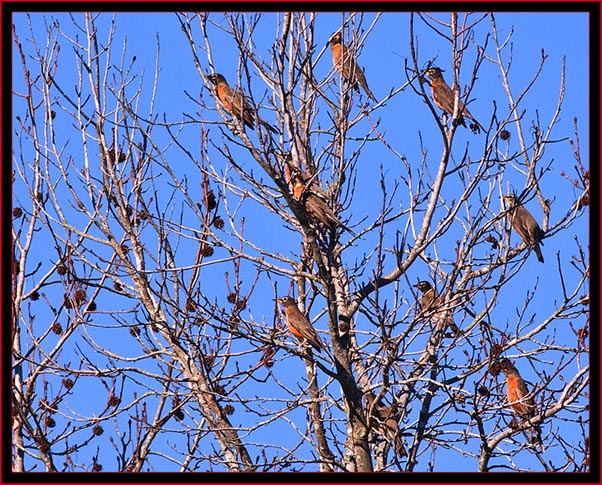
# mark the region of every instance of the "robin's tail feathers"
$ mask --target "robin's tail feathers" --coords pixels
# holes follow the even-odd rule
[[[264,120],[258,117],[258,120],[260,124],[270,131],[275,134],[278,134],[278,130],[274,127]]]
[[[538,260],[540,263],[544,263],[544,259],[541,250],[540,245],[539,243],[535,243],[533,247],[533,249],[536,255]]]

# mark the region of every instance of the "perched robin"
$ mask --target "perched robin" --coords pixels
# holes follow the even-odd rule
[[[503,197],[503,201],[507,206],[509,219],[512,227],[520,236],[527,245],[534,250],[539,262],[544,263],[544,259],[541,251],[540,244],[543,245],[543,241],[544,233],[533,217],[518,201],[516,196],[511,194]]]
[[[407,452],[400,433],[399,432],[399,416],[395,405],[389,406],[378,405],[375,410],[375,414],[378,422],[380,432],[383,437],[389,444],[393,444],[393,448],[397,456],[401,458],[407,456]]]
[[[437,67],[430,67],[425,72],[429,78],[432,90],[432,98],[436,105],[443,111],[453,116],[455,95],[452,89],[446,83],[442,75],[443,70]],[[465,127],[464,115],[475,123],[470,127],[473,131],[478,132],[483,128],[469,111],[463,102],[459,99],[458,110],[459,114],[458,119],[458,123]]]
[[[353,53],[348,47],[343,44],[341,31],[331,35],[329,42],[331,48],[333,59],[333,63],[335,68],[352,86],[357,91],[359,91],[359,84],[371,100],[376,101],[375,97],[369,88],[363,70],[358,66]]]
[[[427,313],[434,312],[443,302],[442,298],[438,295],[436,293],[430,282],[426,281],[419,281],[414,287],[418,288],[422,294],[420,302],[421,309],[423,313]],[[450,310],[447,318],[446,327],[449,327],[456,336],[461,332],[453,320],[453,316]],[[435,313],[433,317],[434,323],[437,323],[442,314]]]
[[[321,352],[324,348],[324,344],[306,316],[300,311],[294,299],[290,296],[287,296],[276,299],[284,308],[286,323],[290,332],[298,338],[307,340],[317,351]]]
[[[301,191],[307,186],[306,190],[310,190],[318,196],[326,199],[327,195],[320,185],[317,176],[313,175],[302,169],[294,166],[291,152],[290,151],[283,154],[275,153],[278,157],[284,160],[285,166],[285,179],[294,195],[295,199],[299,201],[301,198]]]
[[[225,111],[239,119],[247,126],[253,130],[255,126],[255,118],[262,125],[274,133],[277,133],[277,130],[257,115],[256,110],[251,107],[242,92],[232,89],[228,84],[223,75],[216,73],[208,76],[208,78],[215,86],[215,92]]]
[[[309,214],[324,226],[329,227],[334,227],[339,226],[354,236],[356,235],[352,230],[343,223],[340,220],[327,203],[324,197],[319,194],[310,183],[309,189],[299,176],[295,176],[292,183],[293,187],[293,195],[295,199],[302,203]]]
[[[327,195],[321,187],[316,176],[310,176],[308,173],[293,167],[290,153],[284,156],[285,164],[285,177],[291,189],[294,198],[303,205],[309,214],[319,222],[327,227],[340,226],[354,236],[356,234],[339,220],[337,216],[327,203]]]
[[[521,419],[528,420],[532,418],[536,415],[536,409],[533,398],[529,393],[525,383],[515,366],[509,360],[505,359],[501,364],[501,371],[506,375],[507,393],[507,398],[509,403],[515,412]],[[532,435],[531,442],[542,443],[541,436],[541,430],[539,426],[534,425],[532,428]]]
[[[407,452],[403,443],[399,430],[399,420],[400,416],[396,404],[389,406],[384,405],[379,403],[374,409],[374,416],[376,423],[375,429],[389,444],[393,444],[394,450],[397,456],[402,457],[407,456]],[[375,400],[374,392],[368,391],[365,396],[367,408],[371,408]]]

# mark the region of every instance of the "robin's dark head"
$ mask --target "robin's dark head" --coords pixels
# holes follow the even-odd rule
[[[215,85],[219,84],[221,82],[226,82],[224,76],[218,73],[215,73],[208,76],[208,79]]]
[[[329,44],[334,45],[343,43],[342,42],[342,33],[339,31],[332,35],[329,41]]]
[[[277,297],[276,301],[281,304],[285,307],[292,306],[290,305],[294,305],[296,306],[295,300],[291,297],[289,296],[286,296],[278,298]]]
[[[423,293],[424,293],[432,289],[432,286],[430,282],[426,281],[419,281],[416,285],[412,285],[417,288]]]
[[[508,359],[503,359],[500,363],[499,368],[504,374],[504,375],[508,377],[511,376],[515,376],[519,375],[518,371],[512,362]]]
[[[507,195],[502,197],[502,198],[507,207],[511,208],[518,204],[518,199],[515,194],[511,194]]]
[[[292,153],[289,151],[284,151],[276,150],[273,152],[276,157],[282,160],[286,163],[292,163]]]
[[[428,68],[425,72],[426,75],[431,79],[437,79],[442,77],[442,72],[444,72],[443,70],[437,67],[432,66]]]

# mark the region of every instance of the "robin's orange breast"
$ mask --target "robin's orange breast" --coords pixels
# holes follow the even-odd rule
[[[304,335],[294,326],[296,318],[298,318],[293,309],[289,308],[285,309],[286,320],[287,326],[290,332],[297,337],[304,338]]]
[[[222,102],[226,110],[230,111],[232,110],[232,106],[230,102],[228,100],[227,91],[227,87],[222,83],[221,83],[217,85],[217,93],[219,98]]]
[[[304,185],[302,183],[298,182],[294,184],[293,189],[293,195],[295,199],[295,200],[299,201],[301,198],[304,189]]]
[[[338,63],[341,53],[341,44],[331,44],[331,48],[333,57],[334,64]]]
[[[515,410],[520,414],[524,411],[523,405],[520,401],[523,397],[520,388],[520,383],[518,378],[514,377],[507,377],[507,395],[510,402]]]
[[[285,181],[290,184],[292,179],[292,172],[290,167],[288,163],[286,163],[285,166]]]
[[[288,322],[287,321],[287,325],[288,327],[290,332],[295,336],[299,338],[305,338],[305,336],[294,327]]]

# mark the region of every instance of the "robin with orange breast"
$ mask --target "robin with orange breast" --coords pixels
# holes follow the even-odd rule
[[[505,374],[507,387],[506,391],[508,401],[514,411],[521,419],[528,420],[532,418],[536,415],[536,408],[534,402],[533,396],[529,394],[527,387],[519,372],[509,359],[504,359],[500,365],[500,370]],[[531,429],[531,442],[542,443],[540,426],[534,425]]]
[[[329,43],[332,53],[334,67],[352,86],[358,92],[360,84],[370,99],[376,101],[375,97],[372,93],[369,88],[363,71],[356,62],[354,53],[346,46],[342,43],[342,33],[339,31],[331,36]]]
[[[294,299],[288,295],[277,299],[276,301],[282,305],[284,309],[286,323],[290,332],[298,338],[305,340],[319,352],[320,352],[324,349],[324,345],[316,331],[307,318],[299,309]]]
[[[284,171],[285,179],[294,196],[298,202],[301,198],[301,190],[309,183],[307,190],[310,189],[319,196],[326,198],[327,196],[325,192],[321,187],[317,178],[317,174],[312,176],[309,172],[297,167],[293,164],[293,160],[291,152],[280,153],[276,152],[275,155],[284,161]]]
[[[285,162],[285,179],[289,185],[294,198],[303,205],[309,214],[320,223],[327,227],[340,226],[351,234],[355,236],[355,233],[344,224],[340,220],[327,203],[327,195],[320,185],[316,176],[311,176],[306,172],[295,168],[292,164],[292,155],[289,153],[281,156]]]
[[[540,244],[543,245],[543,238],[545,234],[529,211],[522,206],[514,194],[503,196],[503,200],[507,207],[509,219],[512,227],[520,236],[527,245],[529,247],[533,249],[539,262],[544,263],[544,259],[541,251]]]
[[[256,110],[251,107],[243,93],[232,88],[228,84],[223,75],[216,73],[208,76],[208,78],[215,86],[215,93],[221,104],[226,112],[239,119],[247,126],[253,130],[255,126],[255,118],[262,125],[274,133],[277,133],[277,130],[257,115]]]
[[[419,281],[415,286],[422,294],[420,301],[420,306],[423,313],[434,313],[432,317],[433,323],[436,324],[442,316],[443,312],[437,312],[437,308],[443,304],[443,299],[436,292],[430,282],[426,281]],[[453,315],[450,309],[446,322],[446,327],[449,327],[456,336],[461,332],[453,320]]]
[[[343,223],[340,220],[327,203],[325,199],[316,192],[312,186],[308,188],[306,184],[299,175],[295,175],[292,180],[293,192],[293,197],[303,204],[308,213],[319,222],[326,227],[334,227],[339,226],[344,229],[355,237],[355,233]]]
[[[425,72],[429,78],[432,90],[432,97],[435,104],[443,111],[448,114],[453,116],[455,95],[453,90],[447,84],[444,79],[442,74],[443,70],[437,67],[429,67]],[[458,118],[457,122],[466,128],[464,116],[475,123],[470,127],[474,132],[478,132],[483,128],[469,111],[463,102],[459,99],[458,104]]]

